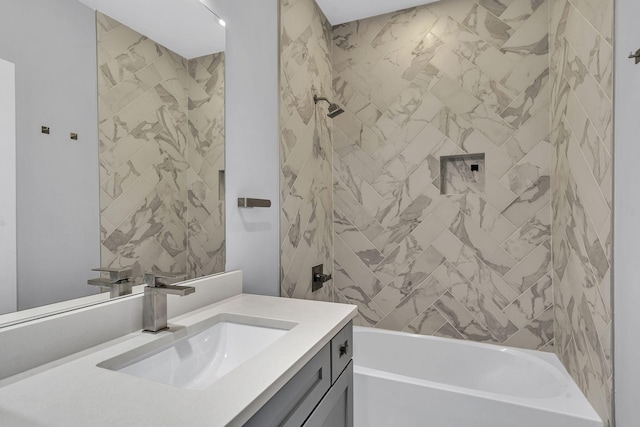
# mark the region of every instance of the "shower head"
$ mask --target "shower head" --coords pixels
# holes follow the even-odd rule
[[[333,119],[344,112],[344,110],[337,104],[330,102],[327,98],[323,97],[319,97],[315,94],[313,98],[315,104],[316,104],[320,101],[324,101],[328,103],[329,104],[328,113],[328,117]]]
[[[332,103],[329,106],[328,113],[328,117],[330,118],[334,118],[339,115],[343,113],[344,111],[338,104]]]

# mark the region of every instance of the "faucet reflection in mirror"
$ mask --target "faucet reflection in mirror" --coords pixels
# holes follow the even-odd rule
[[[132,294],[132,282],[131,280],[132,270],[128,268],[121,269],[97,268],[91,270],[102,273],[106,273],[108,277],[102,277],[87,280],[87,284],[93,286],[97,286],[103,290],[110,292],[110,297],[112,298]]]
[[[223,271],[225,262],[224,201],[218,198],[220,170],[224,170],[224,52],[193,59],[186,59],[105,15],[98,12],[98,55],[101,244],[101,263],[103,267],[118,268],[132,266],[134,283],[141,283],[143,271],[186,271],[189,277],[197,277]]]

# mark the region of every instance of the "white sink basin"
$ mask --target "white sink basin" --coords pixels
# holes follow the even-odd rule
[[[294,323],[230,315],[221,315],[189,328],[186,334],[182,331],[174,332],[171,336],[158,339],[158,343],[152,343],[130,351],[97,365],[104,368],[162,383],[194,390],[203,390],[243,363],[259,353],[286,333],[295,325]]]

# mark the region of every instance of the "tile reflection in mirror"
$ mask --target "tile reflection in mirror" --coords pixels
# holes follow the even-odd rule
[[[217,24],[218,18],[196,2],[196,8],[179,3],[157,5],[151,23],[148,14],[134,12],[149,5],[134,0],[32,0],[28,3],[7,1],[0,10],[0,58],[16,63],[16,99],[17,148],[18,202],[18,241],[11,251],[18,259],[18,279],[8,280],[19,304],[0,317],[0,326],[106,300],[109,295],[97,295],[99,288],[87,285],[93,267],[133,268],[138,284],[143,271],[160,270],[189,271],[192,278],[224,270],[224,201],[219,199],[218,170],[224,170],[224,30]],[[184,16],[191,16],[189,31],[166,28]],[[113,16],[144,32],[145,36],[97,11],[103,6],[113,12]],[[153,26],[170,48],[147,37]],[[15,39],[33,39],[33,43],[15,43]],[[52,130],[48,136],[40,132],[43,125]],[[42,67],[43,59],[48,64],[45,73]],[[181,55],[172,52],[174,45]],[[33,34],[49,35],[34,38]]]
[[[98,50],[99,86],[101,225],[102,242],[101,261],[104,267],[132,267],[134,282],[138,284],[145,271],[188,271],[190,278],[224,271],[224,202],[218,198],[219,178],[218,171],[224,168],[224,52],[217,53],[193,59],[186,59],[105,15],[98,12]]]

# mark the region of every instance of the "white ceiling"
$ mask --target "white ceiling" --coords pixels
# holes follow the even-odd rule
[[[223,51],[225,46],[225,32],[223,27],[218,24],[218,18],[202,3],[197,0],[133,0],[78,0],[90,7],[98,10],[124,24],[184,57],[189,59]]]
[[[189,59],[223,51],[225,47],[225,29],[218,24],[218,18],[207,10],[215,10],[216,14],[224,19],[224,5],[226,0],[78,0],[83,3],[106,14],[181,55]],[[438,0],[316,0],[332,25],[353,21],[430,3]]]
[[[438,0],[316,0],[319,5],[332,25],[336,25],[400,10],[421,5],[432,3]]]

